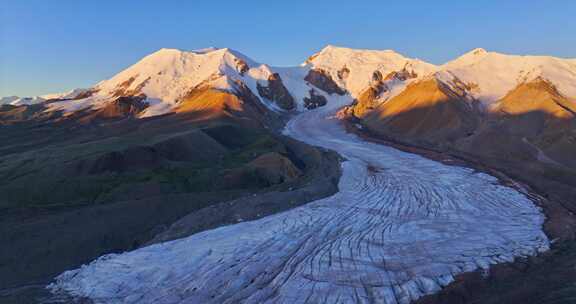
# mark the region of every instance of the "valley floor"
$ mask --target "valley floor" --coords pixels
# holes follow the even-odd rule
[[[386,146],[367,142],[345,131],[337,119],[331,118],[336,109],[322,108],[298,115],[288,123],[284,133],[309,144],[336,151],[346,158],[338,192],[334,195],[278,214],[198,233],[185,238],[144,247],[127,253],[107,255],[81,268],[63,273],[50,287],[53,292],[70,294],[103,303],[408,303],[424,295],[436,292],[453,281],[458,274],[479,269],[486,269],[493,264],[512,261],[515,257],[533,255],[548,249],[549,241],[542,229],[544,215],[527,197],[514,189],[501,185],[495,177],[468,168],[444,164]]]

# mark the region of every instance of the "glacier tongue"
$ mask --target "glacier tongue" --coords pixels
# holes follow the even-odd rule
[[[260,219],[202,232],[186,238],[150,246],[126,253],[106,255],[87,265],[61,274],[49,288],[54,292],[89,298],[99,303],[407,303],[424,295],[435,292],[451,282],[456,274],[481,268],[548,249],[549,242],[542,230],[544,216],[532,202],[516,190],[500,185],[494,177],[466,168],[446,165],[388,147],[366,142],[344,131],[336,119],[329,118],[336,109],[322,108],[297,115],[287,125],[285,133],[305,142],[337,151],[346,158],[337,194],[282,213]]]

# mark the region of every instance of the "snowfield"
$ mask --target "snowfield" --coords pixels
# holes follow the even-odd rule
[[[500,185],[494,177],[466,168],[446,165],[389,147],[366,142],[346,132],[333,116],[339,104],[329,102],[330,106],[299,114],[288,123],[284,133],[307,143],[334,150],[346,158],[337,194],[288,211],[260,219],[206,231],[182,239],[154,245],[121,254],[106,255],[78,269],[64,272],[48,288],[55,294],[62,293],[90,299],[97,303],[408,303],[424,295],[436,292],[451,282],[457,274],[478,269],[486,269],[492,264],[511,261],[516,257],[536,254],[548,249],[549,242],[542,230],[544,215],[527,197],[513,189]]]

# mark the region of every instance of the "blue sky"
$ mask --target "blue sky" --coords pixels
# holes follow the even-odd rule
[[[300,64],[307,57],[328,44],[358,48],[393,49],[407,56],[420,58],[435,63],[442,63],[476,47],[507,53],[524,54],[540,54],[576,58],[576,1],[393,1],[247,1],[77,1],[51,1],[3,0],[0,9],[0,96],[13,95],[27,96],[64,91],[78,87],[88,87],[115,74],[147,54],[161,48],[197,49],[211,46],[233,48],[260,62],[283,66]]]

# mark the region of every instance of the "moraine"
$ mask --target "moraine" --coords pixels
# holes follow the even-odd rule
[[[536,254],[548,249],[549,242],[541,227],[545,219],[539,208],[526,197],[513,189],[500,185],[495,177],[466,168],[446,165],[389,147],[366,142],[346,132],[333,116],[336,106],[310,111],[297,115],[286,126],[285,133],[306,143],[334,150],[346,158],[337,194],[288,211],[252,221],[201,232],[186,238],[150,246],[126,253],[106,255],[81,268],[63,273],[49,287],[52,291],[90,299],[96,303],[408,303],[424,295],[436,292],[453,280],[458,273],[488,268],[492,264],[511,261],[516,257]]]

